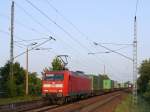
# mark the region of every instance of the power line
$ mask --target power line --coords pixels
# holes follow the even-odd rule
[[[63,15],[60,11],[49,2],[49,0],[46,0],[50,7],[58,14],[67,22],[72,26],[73,26],[74,30],[75,28],[77,32],[78,31],[84,38],[85,36],[85,39],[89,41],[91,44],[92,40],[91,41],[87,35],[84,35],[86,34],[81,31],[81,29],[80,31],[78,27],[69,20],[64,16]],[[121,45],[132,45],[130,44],[118,44],[112,43],[110,44]],[[94,56],[96,57],[95,54]],[[91,45],[93,45],[92,43]]]
[[[87,54],[92,54],[105,53],[111,53],[113,52],[109,50],[110,51],[100,52],[89,53]],[[129,46],[125,46],[118,49],[112,51],[118,51],[126,48]]]
[[[37,20],[37,19],[34,18],[32,14],[28,13],[22,6],[17,3],[15,3],[17,7],[21,9],[30,19],[31,17],[31,20],[43,28],[44,30],[49,32],[52,33],[52,31],[51,31]]]
[[[20,48],[24,48],[22,46],[18,45],[18,43],[14,43],[14,45]]]
[[[30,1],[28,0],[24,0],[26,1],[34,8],[38,11],[50,21],[54,24],[65,33],[73,40],[76,42],[83,48],[89,52],[91,51],[79,42],[81,41],[76,40],[72,35],[61,26],[59,25],[46,14],[37,7]]]
[[[38,38],[36,39],[25,40],[17,41],[14,42],[25,42],[36,41],[48,39],[49,38]]]
[[[29,16],[35,23],[39,24],[44,29],[49,32],[50,31],[52,33],[52,31],[51,31],[46,27],[43,24],[36,20],[34,17],[24,9],[21,5],[19,5],[18,3],[16,3],[16,6],[18,6],[26,15]],[[70,45],[69,48],[75,48]],[[60,37],[59,39],[61,40],[61,43],[63,40]],[[76,50],[76,52],[75,53],[79,51],[75,49],[73,51]],[[69,45],[65,40],[64,43],[67,43]],[[28,41],[28,40],[23,40],[23,41]],[[76,55],[78,57],[78,55]],[[80,53],[77,53],[80,54]],[[55,34],[56,35],[56,34]],[[55,37],[56,37],[56,36]],[[61,44],[62,45],[62,44]]]
[[[55,7],[48,1],[50,0],[46,0],[50,7],[58,14],[67,22],[72,26],[75,27],[73,28],[77,30],[75,31],[78,31],[82,36],[86,36],[85,35],[80,29],[79,31],[79,28],[68,19]],[[86,38],[88,39],[87,35]]]
[[[19,42],[17,43],[22,42],[27,42],[40,40],[49,39],[47,38],[39,38],[27,40],[22,39],[21,37],[17,35],[17,36],[14,37],[20,40],[18,41],[13,41],[15,42]],[[6,35],[10,35],[10,33],[9,32],[4,30],[0,30],[0,32]]]
[[[54,21],[50,18],[48,17],[50,16],[48,16],[38,8],[32,3],[28,0],[26,0],[29,4],[37,10],[48,19],[52,22],[54,23],[52,24],[54,24],[64,32],[75,41],[81,46],[85,49],[89,51],[90,51],[90,50],[81,44],[80,41],[77,40],[73,38],[73,36],[63,28],[63,27],[59,25]]]
[[[44,35],[43,34],[47,36],[49,35],[43,33],[32,27],[28,26],[21,22],[15,19],[16,24],[17,24],[24,28],[28,30],[36,33],[40,34]],[[10,19],[10,17],[2,14],[0,14],[1,17],[6,17],[4,18]]]
[[[134,45],[132,44],[126,44],[114,43],[98,43],[101,44],[106,44],[119,46],[122,45],[129,46],[130,45]]]
[[[133,59],[123,54],[116,51],[114,51],[109,48],[95,42],[94,43],[94,44],[106,49],[107,50],[108,50],[117,54],[130,60],[133,61]]]
[[[92,42],[87,35],[80,30],[75,24],[72,23],[74,22],[72,22],[67,18],[55,7],[51,4],[49,0],[46,0],[49,6],[59,15],[68,23],[78,32],[84,37],[85,37],[86,41],[87,39],[91,45],[94,45],[90,42]]]
[[[77,42],[81,47],[89,51],[90,51],[90,50],[80,43],[81,42],[76,39],[67,31],[61,26],[58,24],[45,13],[36,6],[30,1],[28,0],[24,0],[26,1],[34,8],[39,12],[50,21],[54,24],[65,33],[73,40]]]
[[[49,39],[39,44],[34,47],[33,47],[27,51],[30,51],[38,47],[39,47],[44,44],[53,39],[54,41],[54,38],[49,38]],[[14,57],[14,59],[26,53],[26,51],[23,52],[18,55]]]

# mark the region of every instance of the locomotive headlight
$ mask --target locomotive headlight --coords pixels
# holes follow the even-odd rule
[[[63,84],[55,84],[55,87],[63,87]]]
[[[62,90],[58,90],[58,92],[62,92]]]
[[[43,90],[46,92],[48,92],[48,90]]]
[[[50,87],[52,85],[48,84],[43,84],[43,87]]]

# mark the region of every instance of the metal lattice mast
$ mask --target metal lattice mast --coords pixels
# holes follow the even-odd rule
[[[14,44],[13,40],[14,42],[13,38],[14,28],[14,1],[12,1],[11,12],[11,34],[10,47],[10,87],[11,95],[13,96],[14,91],[13,90],[13,63],[14,59],[13,54],[14,45],[12,44]]]
[[[136,104],[137,102],[137,76],[138,72],[137,65],[137,20],[135,15],[134,22],[134,35],[133,48],[133,104]]]

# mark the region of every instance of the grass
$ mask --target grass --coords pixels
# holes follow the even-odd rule
[[[145,102],[141,97],[138,97],[138,104],[135,106],[132,105],[132,96],[130,93],[125,99],[125,100],[120,103],[122,104],[119,104],[115,110],[115,112],[150,112],[150,105]]]
[[[11,104],[12,103],[23,102],[27,101],[38,100],[42,98],[38,96],[18,96],[20,97],[6,98],[0,98],[0,105]]]

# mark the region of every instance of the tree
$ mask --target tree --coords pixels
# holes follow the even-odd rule
[[[23,94],[24,94],[24,92],[22,88],[24,88],[24,79],[25,81],[24,77],[25,71],[21,66],[20,68],[20,64],[17,62],[13,64],[13,85],[10,85],[10,74],[9,76],[10,68],[10,63],[8,62],[4,65],[5,66],[0,68],[1,84],[2,84],[1,87],[1,89],[2,87],[4,92],[5,90],[5,96],[14,97],[12,96],[17,96]],[[13,92],[11,92],[11,88],[13,88]]]
[[[148,102],[150,103],[150,80],[149,80],[146,90],[146,91],[143,95]]]
[[[138,90],[141,94],[145,92],[147,88],[148,83],[150,79],[150,59],[148,60],[144,60],[140,66],[139,71],[140,77],[138,79],[138,83],[137,81],[138,85]]]
[[[107,76],[109,75],[103,74],[99,74],[99,77],[102,79],[111,79]]]
[[[53,58],[52,65],[52,70],[54,71],[61,70],[65,70],[65,68],[61,60],[57,57],[54,59]]]
[[[140,77],[139,77],[137,82],[138,86],[138,91],[143,98],[150,103],[150,59],[148,60],[144,60],[140,66],[139,71]]]
[[[13,86],[11,85],[10,84],[9,71],[10,73],[10,63],[8,62],[3,66],[5,67],[0,67],[0,78],[1,76],[0,84],[0,88],[2,92],[5,92],[4,96],[9,97],[17,96],[21,96],[25,95],[25,71],[23,67],[22,68],[18,62],[15,62],[13,65],[13,82],[14,82]],[[37,79],[37,73],[29,73],[29,94],[32,95],[40,95],[41,91],[41,81],[38,77]],[[13,87],[13,93],[12,95],[11,90]]]
[[[39,75],[35,72],[31,73],[29,73],[29,94],[32,95],[41,95],[41,85],[42,87],[41,79],[37,78],[37,75]]]

